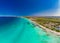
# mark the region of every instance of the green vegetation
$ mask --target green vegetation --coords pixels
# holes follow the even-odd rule
[[[54,30],[58,32],[60,32],[60,18],[52,17],[33,17],[35,16],[31,17],[28,16],[27,18],[31,19],[31,20],[36,22],[39,23],[39,24],[44,26],[49,29]]]

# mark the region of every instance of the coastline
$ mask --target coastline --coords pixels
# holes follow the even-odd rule
[[[33,21],[30,19],[29,18],[30,21],[42,28],[47,32],[49,33],[53,33],[52,34],[60,36],[60,32],[57,32],[53,30],[47,28],[39,24],[34,21]]]
[[[30,21],[42,28],[44,29],[42,30],[44,30],[50,34],[54,34],[55,35],[60,36],[60,32],[57,32],[47,28],[39,24],[34,21],[33,21],[30,19],[29,19]],[[22,17],[21,15],[21,18],[26,18],[26,17]],[[28,19],[28,18],[27,18],[27,19]]]

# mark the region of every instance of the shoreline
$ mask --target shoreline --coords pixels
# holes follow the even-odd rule
[[[41,25],[34,21],[30,19],[29,19],[30,21],[42,28],[44,28],[42,29],[51,34],[53,34],[59,36],[60,36],[60,32],[57,32],[47,28]],[[22,17],[22,18],[26,18],[27,17]],[[27,18],[27,19],[28,19],[28,18]]]
[[[33,21],[30,19],[29,18],[30,21],[42,28],[47,32],[50,33],[60,36],[60,32],[57,32],[53,30],[47,28],[39,24],[34,21]]]

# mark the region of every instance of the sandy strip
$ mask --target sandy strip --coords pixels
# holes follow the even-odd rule
[[[46,30],[46,32],[54,34],[60,36],[60,32],[57,32],[49,29],[39,24],[34,21],[33,21],[30,19],[32,22],[45,30]]]
[[[38,26],[42,28],[47,32],[50,34],[51,34],[55,35],[60,36],[60,32],[57,32],[47,28],[39,24],[34,21],[33,22],[30,18],[29,20]],[[22,17],[20,18],[26,18],[24,17],[20,16]],[[27,19],[28,19],[28,18],[27,17]]]

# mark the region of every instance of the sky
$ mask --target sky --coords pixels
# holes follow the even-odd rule
[[[59,0],[58,4],[58,8],[55,14],[53,15],[56,16],[60,16],[60,0]]]
[[[56,9],[52,9],[46,10],[43,12],[34,13],[33,16],[60,16],[60,0],[58,0],[58,1],[55,6],[57,6]]]
[[[14,16],[35,16],[35,15],[38,15],[38,16],[52,15],[53,14],[54,15],[53,13],[55,13],[56,16],[57,11],[59,12],[57,9],[58,9],[58,7],[59,6],[58,3],[60,2],[58,0],[0,0],[0,15],[14,15]],[[49,13],[52,13],[52,14]],[[56,13],[55,13],[56,12]],[[46,14],[45,13],[46,13]],[[59,14],[58,15],[59,15]]]

